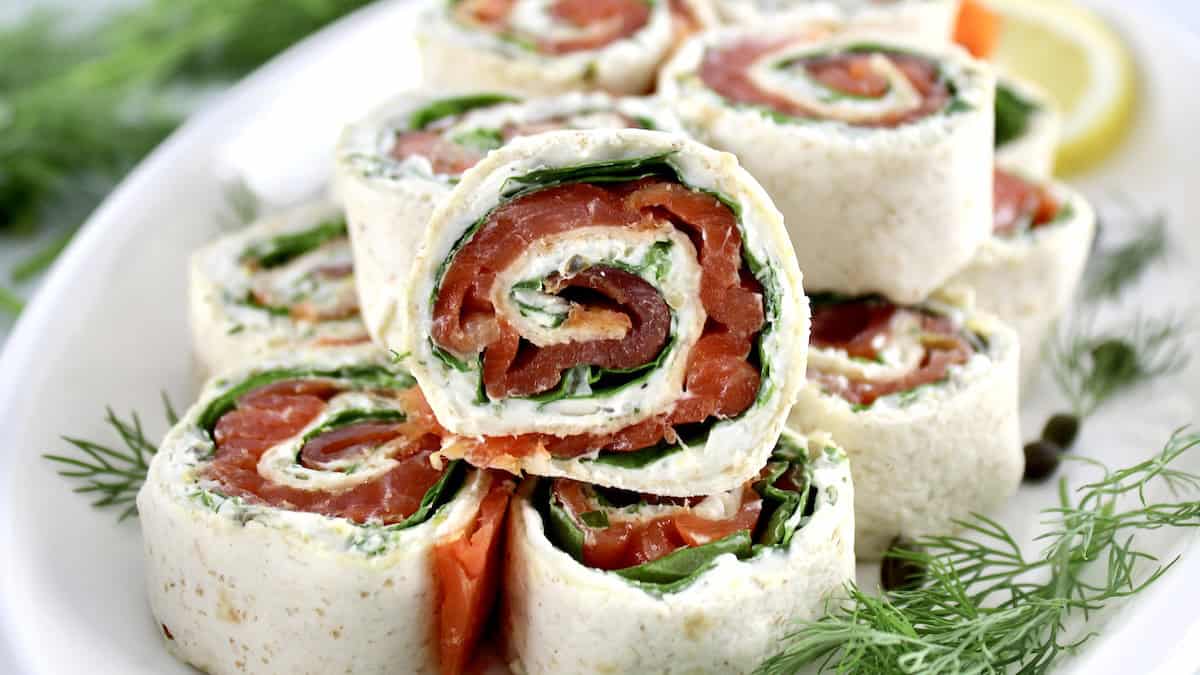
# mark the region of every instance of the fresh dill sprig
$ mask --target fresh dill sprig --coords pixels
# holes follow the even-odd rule
[[[999,523],[978,515],[964,523],[963,535],[922,539],[912,549],[890,553],[925,568],[925,581],[920,587],[876,597],[851,584],[848,599],[824,618],[801,625],[757,671],[765,675],[791,673],[815,663],[821,670],[841,673],[986,674],[1047,672],[1059,655],[1088,641],[1093,633],[1074,636],[1067,631],[1068,619],[1086,617],[1112,603],[1139,593],[1162,576],[1175,562],[1162,563],[1135,545],[1135,534],[1149,530],[1200,527],[1200,500],[1152,501],[1146,496],[1151,483],[1165,482],[1176,495],[1200,490],[1200,476],[1173,468],[1171,463],[1200,444],[1200,434],[1179,430],[1153,458],[1069,491],[1065,479],[1060,482],[1060,505],[1043,511],[1045,532],[1037,539],[1045,545],[1038,557],[1027,557],[1012,535]]]
[[[1150,265],[1164,256],[1167,250],[1167,230],[1165,214],[1157,213],[1139,226],[1137,235],[1129,241],[1110,250],[1098,250],[1087,269],[1083,294],[1085,299],[1092,302],[1117,296],[1129,285],[1139,279]]]
[[[184,94],[234,80],[318,28],[366,4],[369,0],[296,0],[265,2],[238,0],[144,0],[128,8],[109,13],[102,21],[84,24],[67,15],[38,12],[13,25],[0,28],[0,196],[0,233],[14,235],[34,233],[53,225],[72,225],[78,215],[63,217],[61,204],[79,202],[81,193],[88,195],[83,212],[90,211],[116,181],[180,123],[189,111]],[[22,265],[17,276],[27,279],[46,267],[66,243],[57,239]],[[11,302],[2,309],[17,310]]]
[[[157,444],[147,438],[138,414],[134,411],[126,421],[118,417],[111,408],[106,408],[106,423],[115,430],[125,449],[71,437],[63,437],[78,453],[70,456],[46,454],[44,458],[60,465],[59,475],[80,480],[83,484],[75,488],[75,492],[96,495],[92,505],[97,508],[124,507],[119,516],[119,522],[137,514],[136,497],[147,476],[150,461],[157,450]],[[161,396],[165,418],[172,427],[178,422],[178,415],[165,391]]]
[[[1082,314],[1062,329],[1051,347],[1051,366],[1060,389],[1070,403],[1076,416],[1082,419],[1092,414],[1097,408],[1116,395],[1152,379],[1181,369],[1188,363],[1189,355],[1184,343],[1191,329],[1185,320],[1174,316],[1151,318],[1140,315],[1111,329],[1096,329],[1093,316]]]

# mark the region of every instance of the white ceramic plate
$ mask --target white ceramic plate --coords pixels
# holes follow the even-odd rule
[[[21,319],[0,362],[0,486],[0,673],[189,673],[164,651],[144,598],[140,538],[135,520],[118,525],[114,513],[92,510],[39,454],[64,450],[61,434],[92,439],[112,438],[101,418],[107,404],[119,412],[141,410],[153,435],[165,430],[158,411],[160,389],[182,403],[194,394],[186,313],[186,258],[220,229],[225,208],[222,183],[237,173],[274,201],[287,202],[317,189],[328,170],[334,138],[341,125],[391,93],[417,82],[417,56],[406,31],[412,24],[411,4],[399,2],[376,5],[315,36],[248,79],[212,108],[194,118],[139,167],[93,216]],[[1192,310],[1200,276],[1186,261],[1200,259],[1200,230],[1184,227],[1200,220],[1194,158],[1200,155],[1200,136],[1193,130],[1200,108],[1195,78],[1200,71],[1200,44],[1173,27],[1141,15],[1118,0],[1098,2],[1136,47],[1144,70],[1143,109],[1134,137],[1108,167],[1080,183],[1098,201],[1118,190],[1170,213],[1174,238],[1173,264],[1147,278],[1127,306],[1152,311],[1185,303]],[[1068,672],[1192,673],[1200,662],[1194,646],[1200,636],[1200,550],[1190,551],[1194,539],[1182,532],[1158,532],[1143,541],[1165,560],[1183,552],[1181,564],[1136,602],[1093,618],[1102,635],[1063,667]],[[1157,450],[1175,427],[1200,419],[1200,361],[1184,374],[1114,403],[1086,429],[1079,446],[1111,466],[1124,466]],[[1037,532],[1038,510],[1052,503],[1052,488],[1024,489],[1000,518],[1027,541]],[[1027,405],[1027,436],[1058,403],[1048,382],[1042,382]],[[862,582],[873,585],[873,569],[862,570]],[[1200,452],[1185,467],[1200,470]]]

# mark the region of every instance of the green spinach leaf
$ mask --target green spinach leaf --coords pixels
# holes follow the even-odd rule
[[[409,120],[409,130],[417,131],[422,130],[437,121],[450,116],[464,113],[477,108],[488,107],[502,103],[515,102],[521,100],[511,96],[499,94],[480,94],[468,96],[453,97],[437,100],[411,113]]]
[[[1037,112],[1038,108],[1035,104],[1021,97],[1009,87],[999,84],[996,89],[995,106],[995,146],[999,148],[1020,137],[1027,131],[1031,117]]]
[[[334,369],[283,368],[261,372],[251,376],[232,387],[209,403],[197,419],[197,425],[210,434],[221,417],[235,407],[238,399],[252,390],[274,383],[292,379],[331,379],[345,381],[352,386],[360,388],[407,389],[413,386],[415,382],[407,372],[389,369],[382,366],[369,365],[365,366],[351,366]]]
[[[312,228],[296,232],[278,235],[248,248],[241,256],[241,261],[264,269],[270,269],[284,265],[297,258],[318,248],[331,240],[347,236],[347,228],[344,218],[322,223]]]
[[[659,559],[637,566],[614,571],[618,575],[629,580],[639,582],[649,588],[665,586],[671,590],[677,590],[674,584],[693,581],[696,575],[709,568],[717,557],[730,553],[740,558],[748,557],[752,552],[752,543],[750,533],[746,531],[738,531],[726,537],[701,546],[681,548]]]

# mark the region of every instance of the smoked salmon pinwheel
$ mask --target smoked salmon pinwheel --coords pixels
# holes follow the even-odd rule
[[[681,38],[705,26],[712,16],[705,0],[438,0],[420,18],[417,29],[426,85],[494,89],[528,95],[542,95],[584,90],[601,90],[615,94],[638,95],[650,92],[658,68]]]
[[[786,431],[776,444],[768,462],[753,478],[727,492],[686,498],[667,498],[603,488],[566,479],[529,479],[522,486],[513,502],[507,548],[501,629],[515,670],[533,675],[561,673],[750,673],[777,649],[781,639],[801,621],[818,619],[854,575],[854,494],[846,455],[823,434],[804,438]]]
[[[1015,329],[1020,339],[1022,381],[1029,382],[1036,370],[1044,342],[1051,332],[1053,324],[1067,309],[1080,282],[1095,232],[1096,215],[1086,199],[1061,183],[1037,181],[997,168],[994,183],[995,218],[993,235],[981,248],[969,266],[953,278],[951,284],[962,284],[974,290],[976,306],[995,315]]]
[[[829,35],[817,29],[781,21],[776,25],[713,31],[690,41],[664,70],[659,88],[693,136],[716,148],[734,153],[769,192],[784,215],[809,290],[851,294],[880,293],[899,302],[920,302],[964,266],[990,233],[994,77],[989,68],[957,48],[925,49],[892,37],[868,39],[847,34]]]
[[[247,362],[250,358],[282,350],[333,348],[342,349],[369,348],[369,338],[360,316],[352,258],[345,220],[340,209],[326,202],[316,202],[264,218],[244,229],[216,240],[193,255],[190,273],[190,321],[200,370],[207,376]]]
[[[168,648],[182,660],[214,675],[243,673],[461,673],[470,659],[493,601],[499,579],[504,522],[514,482],[463,464],[433,459],[445,436],[410,377],[382,357],[299,355],[226,374],[209,382],[199,400],[168,434],[153,461],[137,502],[142,525],[150,605]]]
[[[844,447],[852,462],[856,492],[856,552],[860,559],[878,559],[896,536],[910,538],[953,533],[957,521],[999,506],[1018,489],[1024,465],[1018,420],[1018,342],[1016,334],[993,317],[972,311],[963,298],[945,295],[918,305],[900,306],[878,297],[813,296],[808,384],[803,390],[789,422],[799,430],[827,430]]]
[[[958,15],[961,0],[717,0],[716,7],[722,18],[731,23],[758,24],[782,19],[799,20],[832,21],[853,29],[866,29],[908,36],[930,45],[945,45],[951,40]]]
[[[405,356],[440,422],[461,436],[442,448],[446,457],[464,457],[474,464],[666,495],[686,496],[728,490],[750,479],[764,464],[803,378],[808,313],[799,271],[780,216],[765,193],[732,155],[715,151],[678,134],[638,130],[554,131],[513,141],[470,169],[434,214],[411,277],[389,290],[407,310],[406,329],[387,335],[388,347]]]
[[[508,96],[487,93],[451,94],[409,93],[395,99],[344,133],[338,152],[336,190],[345,205],[350,225],[364,318],[371,334],[379,339],[397,320],[396,308],[380,290],[407,276],[411,262],[425,233],[428,217],[465,171],[494,149],[517,137],[558,129],[624,127],[679,131],[680,127],[674,116],[649,100],[637,98],[613,98],[603,93],[575,93],[520,102]]]
[[[995,107],[996,126],[995,131],[995,161],[997,166],[1036,179],[1046,179],[1052,176],[1061,127],[1061,115],[1052,99],[1036,85],[1008,76],[1001,76],[997,83]]]

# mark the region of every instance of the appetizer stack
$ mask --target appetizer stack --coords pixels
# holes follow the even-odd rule
[[[429,4],[418,27],[428,87],[403,94],[344,131],[328,203],[306,204],[220,239],[194,256],[190,312],[201,370],[214,376],[162,445],[140,498],[152,610],[171,651],[209,673],[459,673],[475,660],[481,641],[494,643],[515,672],[748,672],[800,621],[818,619],[853,575],[855,558],[876,560],[894,538],[950,533],[955,519],[996,507],[1015,490],[1023,470],[1016,415],[1021,352],[1032,353],[1074,290],[1095,220],[1083,199],[1046,179],[1057,123],[1043,96],[1020,84],[997,88],[993,71],[947,43],[956,2],[914,0],[883,3],[461,0]],[[614,96],[646,93],[657,79],[657,99]]]

